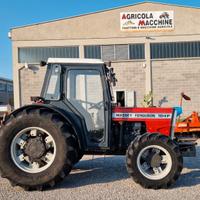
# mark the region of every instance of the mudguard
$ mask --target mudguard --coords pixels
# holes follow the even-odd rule
[[[27,105],[19,108],[15,110],[8,115],[6,117],[4,121],[3,120],[3,124],[14,115],[14,116],[18,114],[18,113],[23,111],[24,110],[35,108],[37,109],[41,108],[45,108],[55,112],[62,116],[66,121],[73,129],[75,134],[78,139],[78,141],[80,149],[85,150],[86,144],[83,137],[82,131],[80,126],[79,124],[78,126],[76,121],[72,119],[71,115],[66,111],[54,106],[50,104],[30,104],[32,105]]]

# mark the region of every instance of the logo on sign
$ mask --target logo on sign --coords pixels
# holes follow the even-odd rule
[[[174,16],[173,11],[156,11],[152,12],[124,12],[120,13],[120,17],[121,29],[123,31],[130,31],[130,30],[134,31],[147,30],[167,30],[174,29]]]

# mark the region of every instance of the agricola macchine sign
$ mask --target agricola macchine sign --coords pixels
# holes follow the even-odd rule
[[[170,30],[174,29],[174,12],[172,11],[151,11],[143,12],[145,11],[141,12],[124,12],[120,13],[120,17],[121,31],[139,31],[162,30]]]

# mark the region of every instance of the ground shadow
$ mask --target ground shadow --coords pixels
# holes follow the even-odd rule
[[[107,183],[130,178],[129,177],[125,165],[125,156],[119,156],[99,157],[92,159],[92,155],[90,160],[83,160],[78,163],[74,168],[69,176],[65,178],[65,180],[56,186],[55,189],[64,188],[74,188],[89,185],[101,183]],[[189,187],[194,186],[200,184],[200,146],[197,147],[197,158],[184,158],[184,169],[181,175],[175,184],[170,188],[172,189],[184,187]]]
[[[176,183],[174,187],[174,188],[181,187],[189,187],[193,186],[198,185],[200,184],[200,145],[199,145],[197,146],[196,147],[197,153],[196,157],[186,158],[184,158],[184,169],[180,177]]]
[[[107,183],[129,178],[125,165],[125,157],[123,156],[110,156],[112,157],[107,157],[103,158],[103,157],[91,159],[92,160],[83,160],[78,163],[74,168],[69,176],[65,178],[65,180],[58,185],[55,189],[64,188],[72,188],[95,184],[100,183]]]
[[[180,177],[174,186],[173,185],[172,189],[177,188],[186,187],[190,187],[195,186],[200,184],[200,170],[193,170],[193,171],[183,174],[182,173]]]

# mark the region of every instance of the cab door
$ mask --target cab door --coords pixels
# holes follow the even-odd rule
[[[108,119],[109,115],[108,108],[108,96],[106,91],[108,90],[103,89],[106,87],[106,83],[104,79],[102,68],[98,67],[89,68],[85,66],[80,67],[74,67],[68,68],[67,73],[67,100],[80,116],[82,120],[83,126],[88,147],[108,147]]]

